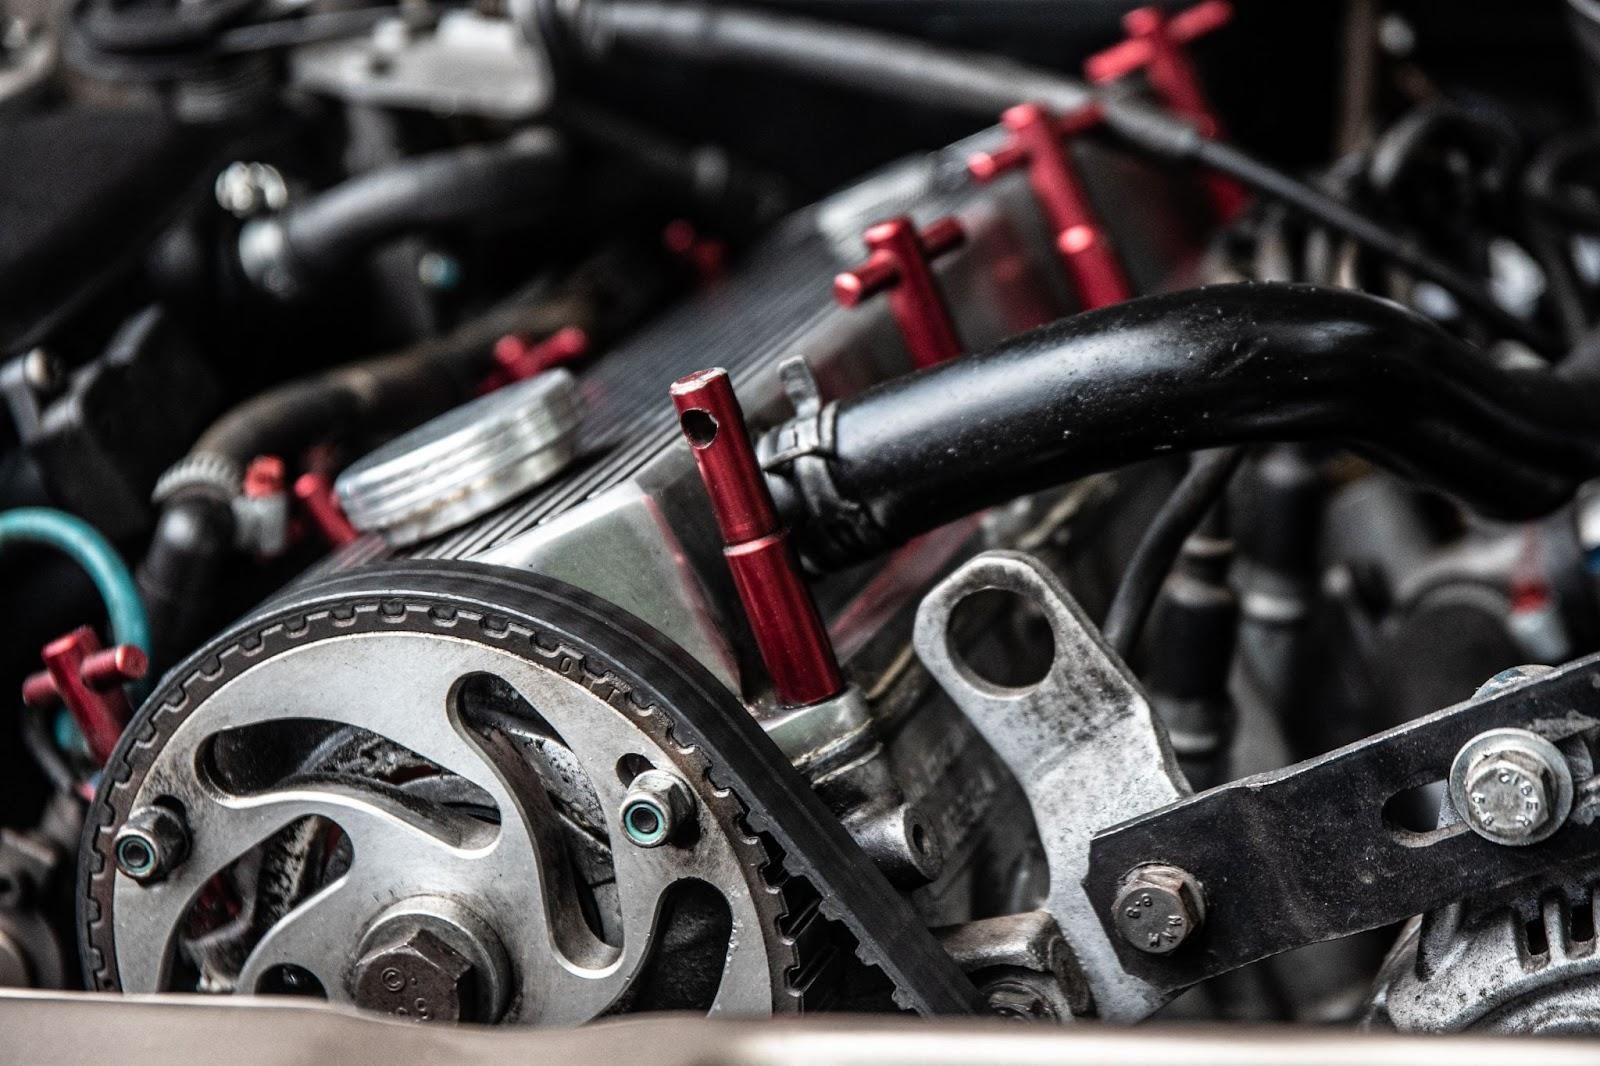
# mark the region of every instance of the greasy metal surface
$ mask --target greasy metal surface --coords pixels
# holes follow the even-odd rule
[[[630,648],[615,633],[602,648],[531,621],[522,635],[487,617],[535,598],[528,588],[549,590],[548,615],[572,611],[559,585],[530,578],[487,586],[511,602],[483,600],[483,571],[416,574],[390,570],[341,578],[343,592],[319,589],[302,608],[271,607],[176,670],[131,727],[117,760],[118,788],[102,790],[94,825],[106,826],[156,796],[176,797],[187,813],[192,843],[188,859],[162,883],[144,887],[111,870],[102,853],[115,830],[92,832],[86,870],[87,969],[96,987],[146,992],[165,990],[182,921],[209,878],[285,825],[313,814],[334,822],[354,844],[350,868],[267,929],[243,963],[237,987],[252,991],[280,964],[311,971],[334,1001],[352,997],[349,967],[366,951],[365,930],[428,897],[451,896],[466,914],[454,926],[484,925],[503,945],[514,977],[512,1019],[569,1025],[601,1014],[628,991],[655,954],[657,923],[670,885],[692,879],[716,886],[727,902],[734,931],[711,1010],[761,1014],[796,1007],[785,977],[798,960],[779,926],[784,898],[768,880],[770,857],[744,826],[740,800],[709,780],[708,753],[674,738],[669,710],[642,711],[621,683],[608,680],[603,662]],[[611,847],[621,924],[620,945],[601,941],[581,915],[545,786],[501,733],[473,730],[461,719],[460,682],[478,673],[498,677],[522,695],[575,753],[604,809],[619,809],[627,788],[613,768],[625,753],[677,770],[701,788],[699,834],[687,848]],[[417,805],[391,789],[341,780],[293,779],[248,795],[226,792],[197,769],[210,739],[229,729],[296,716],[368,729],[480,788],[499,814],[495,826]],[[651,700],[644,683],[631,696]]]
[[[987,552],[962,566],[924,598],[916,622],[915,645],[924,665],[1017,777],[1031,805],[1049,867],[1050,887],[1044,909],[1052,914],[1076,954],[1092,991],[1099,1016],[1126,1022],[1147,1016],[1169,998],[1162,989],[1125,970],[1097,909],[1110,901],[1092,901],[1081,886],[1089,867],[1089,841],[1094,831],[1170,803],[1189,792],[1162,729],[1128,669],[1108,650],[1096,629],[1056,577],[1033,557],[1016,552]],[[1008,590],[1026,599],[1049,622],[1056,653],[1048,673],[1034,685],[1022,689],[999,686],[976,675],[951,644],[950,619],[958,604],[969,595],[988,589]]]
[[[1536,1042],[1477,1037],[1416,1036],[1268,1026],[1137,1028],[1025,1025],[995,1020],[944,1021],[814,1017],[788,1022],[740,1023],[674,1017],[616,1020],[572,1030],[422,1026],[369,1017],[296,999],[205,1000],[194,997],[139,997],[112,999],[81,994],[0,991],[0,1033],[5,1033],[7,1059],[33,1066],[82,1066],[115,1048],[119,1066],[158,1066],[215,1060],[222,1047],[231,1066],[386,1066],[445,1063],[455,1066],[524,1066],[529,1063],[580,1063],[600,1066],[707,1066],[972,1066],[1125,1066],[1180,1062],[1187,1066],[1504,1066],[1509,1061],[1536,1061],[1542,1066],[1593,1066],[1596,1052],[1592,1040],[1547,1039]]]
[[[1120,944],[1119,953],[1127,971],[1170,991],[1285,950],[1376,928],[1600,854],[1600,805],[1593,782],[1578,787],[1574,812],[1567,823],[1546,841],[1511,849],[1480,838],[1459,822],[1425,833],[1389,825],[1383,807],[1396,793],[1445,778],[1459,749],[1484,730],[1518,726],[1555,742],[1600,724],[1600,656],[1590,656],[1475,702],[1469,701],[1297,765],[1230,783],[1095,835],[1085,890],[1101,910],[1114,900],[1122,874],[1143,862],[1167,862],[1191,872],[1207,889],[1207,923],[1183,950],[1157,959]]]
[[[717,1009],[764,1013],[775,1006],[764,937],[755,932],[768,923],[750,897],[764,886],[731,840],[709,822],[692,850],[612,848],[623,926],[621,949],[600,941],[586,926],[567,878],[543,785],[513,756],[466,727],[454,696],[463,680],[481,672],[505,680],[549,721],[579,758],[605,807],[620,807],[625,789],[612,769],[622,753],[639,753],[656,765],[674,765],[671,745],[647,735],[589,690],[508,650],[485,648],[448,632],[415,632],[398,617],[389,631],[330,635],[266,655],[215,691],[167,740],[145,773],[133,803],[168,795],[180,801],[190,822],[191,854],[161,885],[142,885],[119,875],[113,893],[117,967],[124,990],[163,991],[180,927],[198,892],[218,871],[295,819],[317,814],[337,824],[354,843],[351,870],[273,925],[251,951],[237,980],[250,991],[279,964],[308,969],[336,1001],[352,995],[347,968],[359,956],[363,933],[390,905],[419,896],[451,895],[488,923],[505,943],[520,981],[518,996],[524,1021],[566,1025],[596,1017],[624,993],[653,954],[655,921],[670,884],[695,877],[724,890],[736,928],[752,931],[729,950]],[[413,808],[392,791],[343,783],[292,782],[250,795],[225,794],[195,771],[211,738],[243,726],[283,719],[286,706],[293,717],[361,726],[483,788],[500,815],[497,832]],[[427,617],[426,605],[406,613]]]
[[[1600,1028],[1594,1005],[1600,986],[1600,958],[1590,924],[1587,940],[1577,936],[1572,912],[1583,909],[1593,914],[1592,888],[1570,904],[1552,893],[1541,899],[1533,925],[1543,933],[1544,951],[1531,951],[1528,924],[1515,908],[1500,908],[1461,927],[1446,913],[1412,924],[1396,946],[1379,977],[1378,1018],[1401,1031],[1436,1033],[1477,1029],[1509,1033],[1558,1032],[1595,1034]],[[1436,929],[1429,945],[1423,943],[1430,921],[1449,926],[1443,938]]]

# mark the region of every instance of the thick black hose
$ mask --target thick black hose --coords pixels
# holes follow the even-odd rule
[[[769,478],[811,561],[829,567],[868,557],[955,518],[1068,480],[1172,452],[1268,441],[1339,441],[1501,518],[1532,518],[1566,501],[1580,482],[1600,473],[1600,387],[1593,379],[1565,380],[1540,369],[1505,369],[1428,321],[1387,301],[1350,291],[1281,284],[1238,284],[1149,297],[1062,320],[975,355],[905,377],[829,405],[820,417],[824,475],[798,461],[777,466]]]
[[[250,222],[240,234],[240,263],[254,282],[281,295],[294,295],[320,277],[329,276],[359,254],[404,233],[473,220],[494,220],[509,216],[522,217],[537,209],[565,176],[564,156],[559,140],[547,130],[529,130],[495,144],[467,146],[407,159],[361,174],[294,205],[278,215]]]
[[[1243,447],[1229,447],[1196,454],[1190,468],[1147,527],[1127,565],[1102,625],[1105,640],[1125,661],[1130,660],[1151,610],[1186,541],[1220,498],[1245,453]]]
[[[553,291],[540,284],[442,337],[424,341],[397,353],[362,361],[270,389],[231,409],[204,433],[181,466],[239,473],[256,455],[292,455],[326,440],[350,440],[419,423],[470,398],[491,366],[494,341],[507,334],[547,335],[565,326],[580,326],[599,346],[659,303],[665,278],[654,257],[616,246],[596,255]],[[156,670],[164,669],[202,637],[209,591],[232,546],[234,527],[230,501],[238,486],[210,483],[168,499],[137,577],[149,610]]]
[[[1065,114],[1097,102],[1109,127],[1130,144],[1161,157],[1194,162],[1229,175],[1268,198],[1279,200],[1443,288],[1501,332],[1548,352],[1550,338],[1508,312],[1473,278],[1350,207],[1234,147],[1203,137],[1191,126],[1124,93],[1091,91],[1083,84],[1053,72],[985,54],[961,51],[879,31],[721,5],[643,0],[581,0],[570,20],[581,51],[592,57],[603,57],[614,44],[697,62],[741,63],[808,77],[920,105],[993,117],[1020,101],[1033,101]]]

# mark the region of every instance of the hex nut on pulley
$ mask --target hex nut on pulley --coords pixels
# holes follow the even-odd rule
[[[638,774],[631,784],[621,806],[619,818],[624,835],[635,846],[650,848],[661,846],[680,836],[686,826],[693,821],[695,810],[694,796],[685,783],[675,775],[665,771],[651,769]]]
[[[1180,948],[1204,923],[1205,904],[1201,885],[1192,875],[1178,867],[1164,864],[1149,864],[1134,868],[1124,879],[1114,905],[1114,922],[1120,935],[1135,948],[1150,954],[1167,954]]]
[[[178,811],[161,804],[151,804],[134,810],[114,836],[113,853],[118,871],[141,884],[156,883],[182,863],[189,850],[189,835],[184,819]]]
[[[1456,811],[1477,836],[1505,846],[1527,846],[1548,838],[1564,823],[1572,808],[1574,788],[1571,771],[1560,751],[1549,741],[1525,729],[1503,728],[1480,733],[1461,748],[1451,767],[1448,792]]]

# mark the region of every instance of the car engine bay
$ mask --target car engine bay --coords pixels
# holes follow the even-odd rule
[[[1562,2],[963,0],[12,0],[0,5],[0,572],[9,611],[0,657],[15,705],[0,743],[0,1026],[22,1062],[72,1061],[65,1028],[102,1044],[122,1029],[213,1043],[255,1005],[551,1034],[527,1054],[627,1059],[606,1028],[626,1020],[669,1061],[1342,1061],[1500,1061],[1517,1046],[1468,1038],[1600,1035],[1600,416],[1600,3]],[[416,1061],[510,1061],[514,1045],[414,1044]],[[241,1062],[299,1061],[257,1037],[239,1036]],[[936,1033],[912,1018],[1026,1022]],[[386,1045],[332,1029],[302,1050]],[[716,1048],[684,1016],[743,1026]]]

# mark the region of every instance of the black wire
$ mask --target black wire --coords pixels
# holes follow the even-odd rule
[[[1188,471],[1146,529],[1127,566],[1101,628],[1106,641],[1125,662],[1131,657],[1162,587],[1186,541],[1221,496],[1244,455],[1244,448],[1236,446],[1195,453]]]
[[[1537,350],[1551,354],[1559,347],[1540,329],[1505,310],[1477,280],[1423,249],[1419,244],[1330,197],[1227,144],[1195,136],[1195,160],[1235,178],[1268,198],[1287,204],[1325,226],[1338,231],[1417,276],[1437,284],[1505,336],[1518,338]]]
[[[23,745],[54,787],[61,791],[76,793],[78,778],[51,736],[50,709],[24,705],[22,712],[20,727]]]
[[[1093,91],[1083,84],[1050,71],[986,54],[944,47],[874,30],[727,6],[652,0],[585,0],[561,21],[569,38],[559,44],[593,58],[603,57],[614,44],[700,62],[726,61],[789,72],[920,105],[993,116],[1019,101],[1034,101],[1063,114],[1097,103],[1109,128],[1133,146],[1159,156],[1197,163],[1231,176],[1262,195],[1288,205],[1443,288],[1497,330],[1549,354],[1556,346],[1542,331],[1510,314],[1473,278],[1350,207],[1234,147],[1203,137],[1190,125],[1123,92]]]

